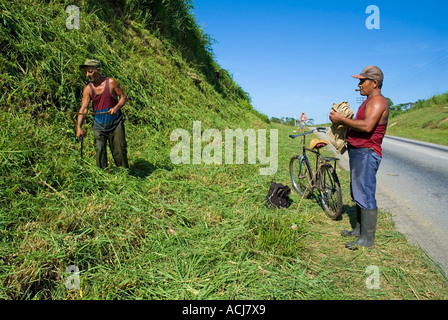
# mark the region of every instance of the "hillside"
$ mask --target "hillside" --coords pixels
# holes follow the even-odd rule
[[[436,95],[429,99],[417,101],[413,107],[404,111],[392,111],[387,130],[387,134],[412,139],[439,144],[448,146],[448,93]]]
[[[314,198],[301,202],[298,194],[292,194],[293,205],[284,211],[267,208],[264,202],[271,180],[289,184],[288,160],[297,150],[297,141],[288,138],[292,127],[268,123],[267,118],[253,109],[248,94],[232,80],[231,75],[214,61],[210,47],[213,41],[197,25],[190,11],[190,2],[178,0],[150,1],[74,1],[0,0],[0,83],[2,88],[0,102],[0,299],[143,299],[147,300],[246,299],[260,300],[327,299],[447,299],[448,288],[439,271],[420,249],[409,245],[404,237],[396,231],[387,213],[381,213],[378,231],[378,248],[370,252],[347,252],[339,230],[349,225],[348,213],[339,221],[329,221]],[[92,129],[87,133],[83,159],[68,112],[78,110],[86,77],[77,67],[87,58],[96,58],[104,64],[103,74],[115,78],[130,99],[124,108],[130,169],[110,168],[102,170],[96,168]],[[192,134],[194,121],[201,121],[201,130],[254,129],[278,130],[278,171],[270,175],[260,175],[261,164],[235,164],[174,164],[169,156],[176,143],[170,140],[172,131],[181,128]],[[373,265],[381,269],[381,286],[377,291],[366,288],[366,268]],[[74,4],[80,9],[80,28],[68,29],[66,7]],[[338,169],[347,213],[350,206],[348,173]]]
[[[170,160],[170,133],[179,127],[192,133],[193,121],[202,121],[202,127],[215,129],[257,127],[264,125],[268,118],[253,110],[248,96],[214,60],[210,49],[211,39],[198,28],[190,10],[190,4],[177,0],[163,1],[72,1],[62,4],[56,1],[0,1],[0,83],[2,88],[0,100],[1,111],[0,165],[1,237],[0,268],[3,285],[0,297],[19,298],[52,297],[52,281],[63,277],[65,268],[71,264],[92,268],[100,260],[110,260],[115,240],[126,245],[128,236],[138,243],[152,225],[163,234],[171,222],[151,222],[143,228],[141,224],[153,215],[181,221],[186,224],[193,223],[185,216],[188,205],[195,213],[205,209],[206,203],[185,203],[189,193],[204,189],[208,193],[214,189],[199,186],[188,170],[179,174]],[[105,175],[94,166],[93,136],[90,129],[84,145],[84,159],[80,159],[80,146],[75,139],[75,129],[68,116],[70,111],[78,111],[83,88],[88,83],[85,74],[77,68],[86,58],[95,58],[103,63],[103,74],[115,78],[121,85],[129,100],[124,109],[129,148],[130,176],[113,167],[111,175]],[[79,29],[66,27],[68,5],[78,5],[80,14]],[[115,218],[127,222],[119,227],[126,235],[116,231],[109,225]],[[220,167],[215,174],[205,179],[225,179]],[[102,239],[91,247],[89,241]],[[137,203],[138,199],[144,203],[143,208]]]

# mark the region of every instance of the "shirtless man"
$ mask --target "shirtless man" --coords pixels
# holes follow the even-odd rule
[[[377,221],[377,205],[375,196],[376,188],[376,174],[382,158],[382,150],[381,146],[387,127],[389,112],[388,102],[381,92],[384,77],[381,69],[375,66],[367,66],[360,74],[352,77],[360,80],[358,86],[361,95],[368,98],[358,110],[355,119],[346,118],[331,110],[330,119],[334,124],[342,124],[348,128],[346,139],[349,154],[351,183],[350,187],[352,198],[356,203],[357,223],[352,231],[343,231],[342,236],[360,236],[357,240],[347,243],[346,247],[355,251],[359,246],[371,248],[374,244]]]
[[[307,118],[304,112],[302,112],[302,113],[299,124],[300,130],[302,132],[304,132],[307,119]]]

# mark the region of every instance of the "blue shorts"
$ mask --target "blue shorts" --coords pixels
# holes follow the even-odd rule
[[[377,205],[375,196],[376,188],[376,174],[382,159],[376,152],[368,148],[349,148],[350,174],[351,179],[350,188],[352,199],[357,203],[357,205],[363,209],[376,209]]]

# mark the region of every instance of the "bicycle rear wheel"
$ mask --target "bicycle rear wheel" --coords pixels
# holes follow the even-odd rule
[[[319,178],[320,188],[321,202],[324,210],[329,217],[334,220],[338,218],[342,213],[342,194],[340,184],[336,173],[334,169],[330,164],[326,163],[321,166],[319,174]]]
[[[312,181],[310,173],[311,172],[308,161],[302,157],[296,156],[291,158],[289,166],[290,175],[293,187],[298,193],[306,198],[310,198],[313,192],[313,188],[311,186]]]

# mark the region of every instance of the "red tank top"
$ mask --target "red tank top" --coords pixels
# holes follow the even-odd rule
[[[105,87],[102,93],[96,95],[96,93],[91,82],[89,85],[91,90],[92,96],[92,103],[94,112],[106,112],[117,105],[118,101],[117,99],[113,97],[110,91],[110,85],[109,87],[110,78],[107,77]],[[104,114],[95,115],[94,120],[93,129],[95,130],[108,131],[113,130],[122,119],[122,113],[120,109],[116,115]]]
[[[371,132],[362,132],[356,131],[352,129],[348,129],[346,137],[347,143],[351,146],[357,148],[372,148],[376,153],[382,157],[382,150],[381,146],[386,130],[388,121],[384,124],[377,124]],[[368,103],[370,99],[367,99],[362,105],[359,109],[356,115],[355,119],[360,119],[360,120],[365,118],[365,110]]]
[[[89,84],[92,94],[92,101],[94,112],[101,112],[109,110],[111,108],[116,107],[114,106],[118,103],[118,99],[114,98],[110,92],[109,83],[110,79],[108,78],[107,77],[105,87],[102,93],[98,94],[97,95],[94,89],[92,83]]]

